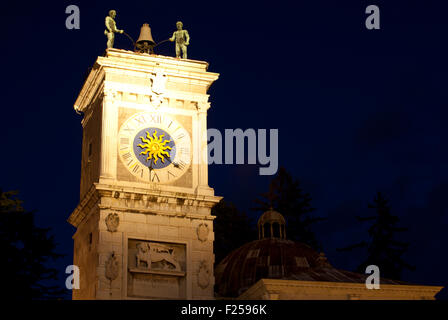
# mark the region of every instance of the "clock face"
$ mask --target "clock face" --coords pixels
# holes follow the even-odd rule
[[[190,165],[191,151],[191,141],[188,132],[183,128],[181,124],[169,116],[157,113],[142,112],[132,115],[121,127],[119,133],[119,156],[122,162],[129,172],[140,180],[148,182],[158,183],[171,182],[176,180],[182,176],[188,169]]]

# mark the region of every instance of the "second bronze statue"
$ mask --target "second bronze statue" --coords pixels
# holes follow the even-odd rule
[[[187,47],[189,44],[190,38],[187,30],[183,30],[183,24],[180,20],[176,23],[177,31],[173,32],[173,36],[169,39],[171,42],[175,41],[176,49],[176,58],[180,58],[182,51],[182,57],[183,59],[187,59]]]

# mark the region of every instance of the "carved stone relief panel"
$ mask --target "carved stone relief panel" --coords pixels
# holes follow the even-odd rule
[[[114,213],[109,213],[105,219],[106,227],[107,225],[107,230],[111,232],[116,232],[118,228],[119,222],[119,218],[118,214]]]
[[[111,281],[115,280],[118,277],[119,273],[119,263],[116,257],[114,252],[113,251],[111,255],[106,262],[105,267],[105,277]]]
[[[210,284],[210,269],[206,261],[204,260],[203,259],[200,263],[198,273],[198,285],[203,289],[207,288]]]
[[[208,237],[209,231],[208,225],[206,223],[202,223],[198,225],[196,232],[197,232],[198,240],[199,240],[202,242],[203,242],[207,241]]]
[[[129,297],[158,298],[181,299],[186,298],[186,246],[183,244],[132,239],[128,239],[128,286],[127,291]]]
[[[133,268],[145,270],[172,272],[180,272],[185,271],[185,245],[160,242],[147,241],[129,240],[129,260],[128,265]]]

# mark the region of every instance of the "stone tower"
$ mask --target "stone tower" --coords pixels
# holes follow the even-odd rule
[[[216,73],[207,72],[207,62],[136,53],[110,48],[104,57],[98,57],[88,76],[74,105],[76,111],[83,114],[82,125],[83,131],[80,202],[67,221],[77,228],[74,237],[74,264],[80,268],[80,289],[73,290],[73,299],[213,299],[214,278],[213,273],[213,219],[210,210],[221,198],[214,195],[214,191],[208,184],[207,151],[207,111],[210,106],[207,90],[218,77]]]

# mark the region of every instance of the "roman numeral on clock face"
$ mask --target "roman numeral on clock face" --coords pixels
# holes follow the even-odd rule
[[[146,121],[145,115],[143,115],[136,117],[135,120],[139,125],[141,125],[145,123]]]
[[[188,155],[189,153],[189,148],[185,147],[179,147],[178,150],[181,155]]]
[[[126,125],[126,127],[122,129],[125,131],[129,132],[133,132],[134,128],[129,127],[129,125]]]
[[[132,156],[130,152],[126,152],[128,153],[125,153],[122,155],[123,159],[127,160],[132,158]]]
[[[126,161],[128,161],[126,165],[129,167],[133,162],[134,160],[133,161],[132,156],[130,152],[129,152],[122,154],[123,159]]]
[[[161,116],[159,115],[150,115],[150,121],[156,123],[161,123]]]
[[[120,140],[120,150],[125,150],[129,148],[129,140],[131,140],[127,137],[121,137]]]
[[[169,181],[171,176],[171,178],[175,178],[177,176],[175,175],[169,171],[167,172],[168,178]]]
[[[142,178],[143,177],[143,173],[144,171],[142,167],[141,168],[139,164],[136,164],[132,169],[133,172],[137,174]]]
[[[150,180],[153,182],[160,182],[160,179],[156,172],[154,170],[150,170]]]
[[[176,139],[181,139],[186,136],[185,135],[184,133],[183,133],[181,133],[174,138]]]

